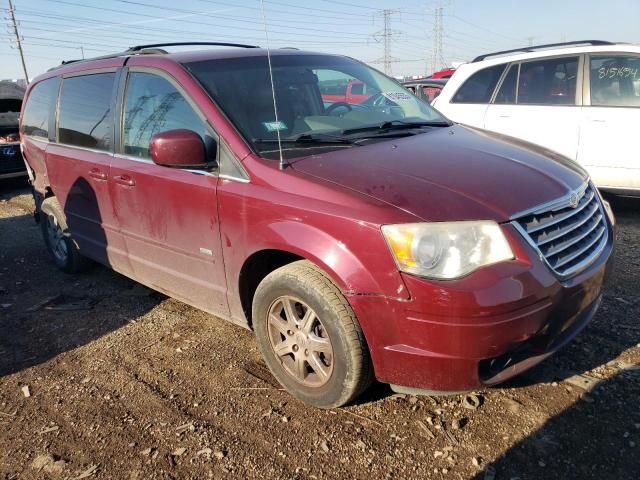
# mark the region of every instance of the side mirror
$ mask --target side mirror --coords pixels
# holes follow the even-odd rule
[[[176,129],[155,134],[152,138],[150,144],[150,153],[152,161],[159,165],[178,168],[202,168],[207,166],[205,145],[200,136],[191,130],[183,129]]]

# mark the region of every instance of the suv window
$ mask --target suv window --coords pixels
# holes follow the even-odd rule
[[[63,82],[60,101],[58,125],[58,142],[65,144],[102,150],[109,150],[112,144],[113,128],[113,87],[116,73],[110,72],[65,78]]]
[[[575,96],[576,90],[578,57],[565,57],[522,63],[520,69],[517,104],[552,105],[575,105]]]
[[[423,96],[428,100],[426,101],[431,102],[440,95],[441,92],[443,87],[437,86],[424,86],[420,87],[422,88]]]
[[[124,110],[123,137],[124,153],[144,158],[150,158],[149,150],[151,139],[157,133],[178,129],[187,129],[198,133],[203,139],[205,145],[209,145],[211,137],[205,124],[178,90],[167,80],[154,74],[134,72],[129,75]]]
[[[499,79],[507,64],[502,64],[484,69],[477,72],[467,79],[458,90],[452,99],[452,103],[489,103],[494,90]]]
[[[590,61],[591,105],[602,106],[640,106],[640,57],[636,56],[593,56]]]
[[[23,131],[25,135],[31,135],[37,137],[48,138],[49,120],[58,92],[59,78],[52,78],[43,81],[34,86],[29,95],[23,115],[22,121]]]
[[[516,89],[519,65],[516,64],[511,66],[500,87],[494,103],[499,104],[516,104]]]

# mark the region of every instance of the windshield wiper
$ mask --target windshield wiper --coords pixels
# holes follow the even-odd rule
[[[311,134],[305,133],[292,138],[282,138],[279,143],[286,144],[355,144],[353,140],[327,134]],[[255,138],[251,140],[255,143],[278,144],[278,139],[267,139]]]
[[[392,120],[373,125],[343,130],[341,133],[344,135],[349,135],[364,132],[368,132],[385,131],[399,129],[407,129],[427,127],[447,127],[451,125],[449,122],[441,121],[412,121]]]

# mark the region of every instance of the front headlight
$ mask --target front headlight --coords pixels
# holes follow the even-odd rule
[[[492,221],[462,221],[456,222],[415,223],[382,226],[382,232],[401,271],[433,279],[455,279],[470,273],[483,266],[515,258],[513,252],[499,225]]]

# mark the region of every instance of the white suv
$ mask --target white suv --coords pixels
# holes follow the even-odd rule
[[[640,46],[600,41],[583,41],[537,46],[483,55],[459,67],[433,103],[436,108],[454,121],[523,139],[556,151],[578,162],[588,170],[594,181],[601,189],[624,194],[640,195],[640,154],[638,148],[638,140],[640,121]]]

